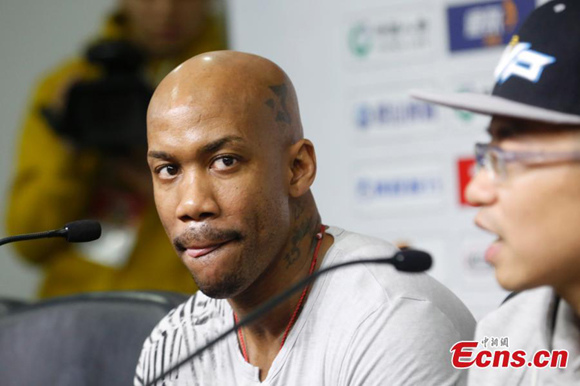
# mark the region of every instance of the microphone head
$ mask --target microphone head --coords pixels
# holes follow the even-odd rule
[[[426,252],[418,250],[409,249],[405,249],[398,252],[393,258],[393,264],[397,270],[405,272],[422,272],[427,270],[431,267],[432,263],[432,259],[430,255]]]
[[[77,220],[69,223],[65,225],[64,229],[66,230],[66,240],[69,242],[87,242],[97,240],[101,235],[101,226],[99,222],[92,220]]]

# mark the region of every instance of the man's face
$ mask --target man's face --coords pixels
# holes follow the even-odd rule
[[[483,170],[478,173],[468,186],[466,194],[470,203],[480,207],[476,220],[477,225],[497,235],[498,239],[486,250],[486,260],[494,265],[497,279],[502,286],[509,290],[521,290],[543,285],[551,285],[557,289],[580,284],[580,238],[578,234],[580,227],[580,163],[571,161],[552,164],[536,165],[508,164],[506,179],[494,182],[487,171]],[[493,118],[490,128],[492,143],[507,151],[567,152],[580,150],[580,129],[563,131],[551,125],[503,118]]]
[[[159,56],[175,55],[183,51],[200,33],[207,17],[207,0],[122,0],[122,9],[128,18],[132,36],[136,42],[147,49],[151,54]]]
[[[289,229],[288,175],[289,157],[285,148],[270,131],[280,128],[259,117],[268,111],[266,106],[243,106],[241,102],[219,97],[201,96],[182,99],[166,105],[153,102],[148,119],[149,163],[152,174],[156,206],[163,225],[175,248],[202,291],[212,297],[233,297],[246,289],[273,266],[276,257],[286,245]],[[197,100],[194,108],[188,103],[192,99]]]

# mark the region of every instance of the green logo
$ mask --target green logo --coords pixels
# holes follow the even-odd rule
[[[349,47],[351,51],[355,56],[360,57],[366,57],[370,52],[372,48],[372,38],[371,33],[369,29],[364,23],[360,22],[355,25],[350,29],[348,39]]]
[[[455,115],[461,120],[465,122],[468,122],[474,119],[475,114],[471,112],[464,110],[455,110]],[[463,92],[469,92],[472,90],[471,89],[463,87],[459,89],[456,91],[460,93]]]
[[[458,118],[463,121],[468,122],[472,120],[474,116],[474,113],[468,111],[462,110],[456,110],[455,113]]]

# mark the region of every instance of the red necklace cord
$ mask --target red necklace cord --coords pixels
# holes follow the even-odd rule
[[[241,347],[243,356],[246,362],[249,363],[249,356],[247,352],[241,328],[239,328],[238,331],[238,335],[239,343]],[[237,315],[234,311],[234,319],[236,326],[239,322],[239,320]]]
[[[304,289],[300,297],[297,305],[286,328],[282,338],[280,349],[281,350],[286,340],[288,335],[296,320],[305,298],[308,291],[311,285],[309,283]],[[314,251],[310,269],[308,275],[311,275],[314,271],[316,266],[318,253],[320,248],[323,237],[325,230],[325,226],[321,225],[320,232],[315,235],[318,240]],[[243,336],[242,330],[240,327],[238,330],[238,337],[243,356],[246,362],[249,363],[249,357]],[[237,314],[234,311],[234,320],[237,325],[239,321]]]

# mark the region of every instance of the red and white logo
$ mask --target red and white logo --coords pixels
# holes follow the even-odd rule
[[[540,368],[566,368],[568,363],[568,350],[539,350],[530,355],[524,350],[519,349],[515,350],[509,350],[509,339],[506,337],[499,338],[495,337],[484,337],[481,342],[473,341],[461,341],[454,344],[450,351],[452,354],[451,361],[453,366],[458,369],[467,369],[472,367],[485,368],[520,368],[526,366]]]
[[[471,205],[467,201],[465,197],[465,190],[467,186],[475,174],[476,170],[476,162],[474,157],[467,158],[462,158],[458,159],[457,164],[458,179],[459,195],[459,201],[461,205],[467,206]]]

